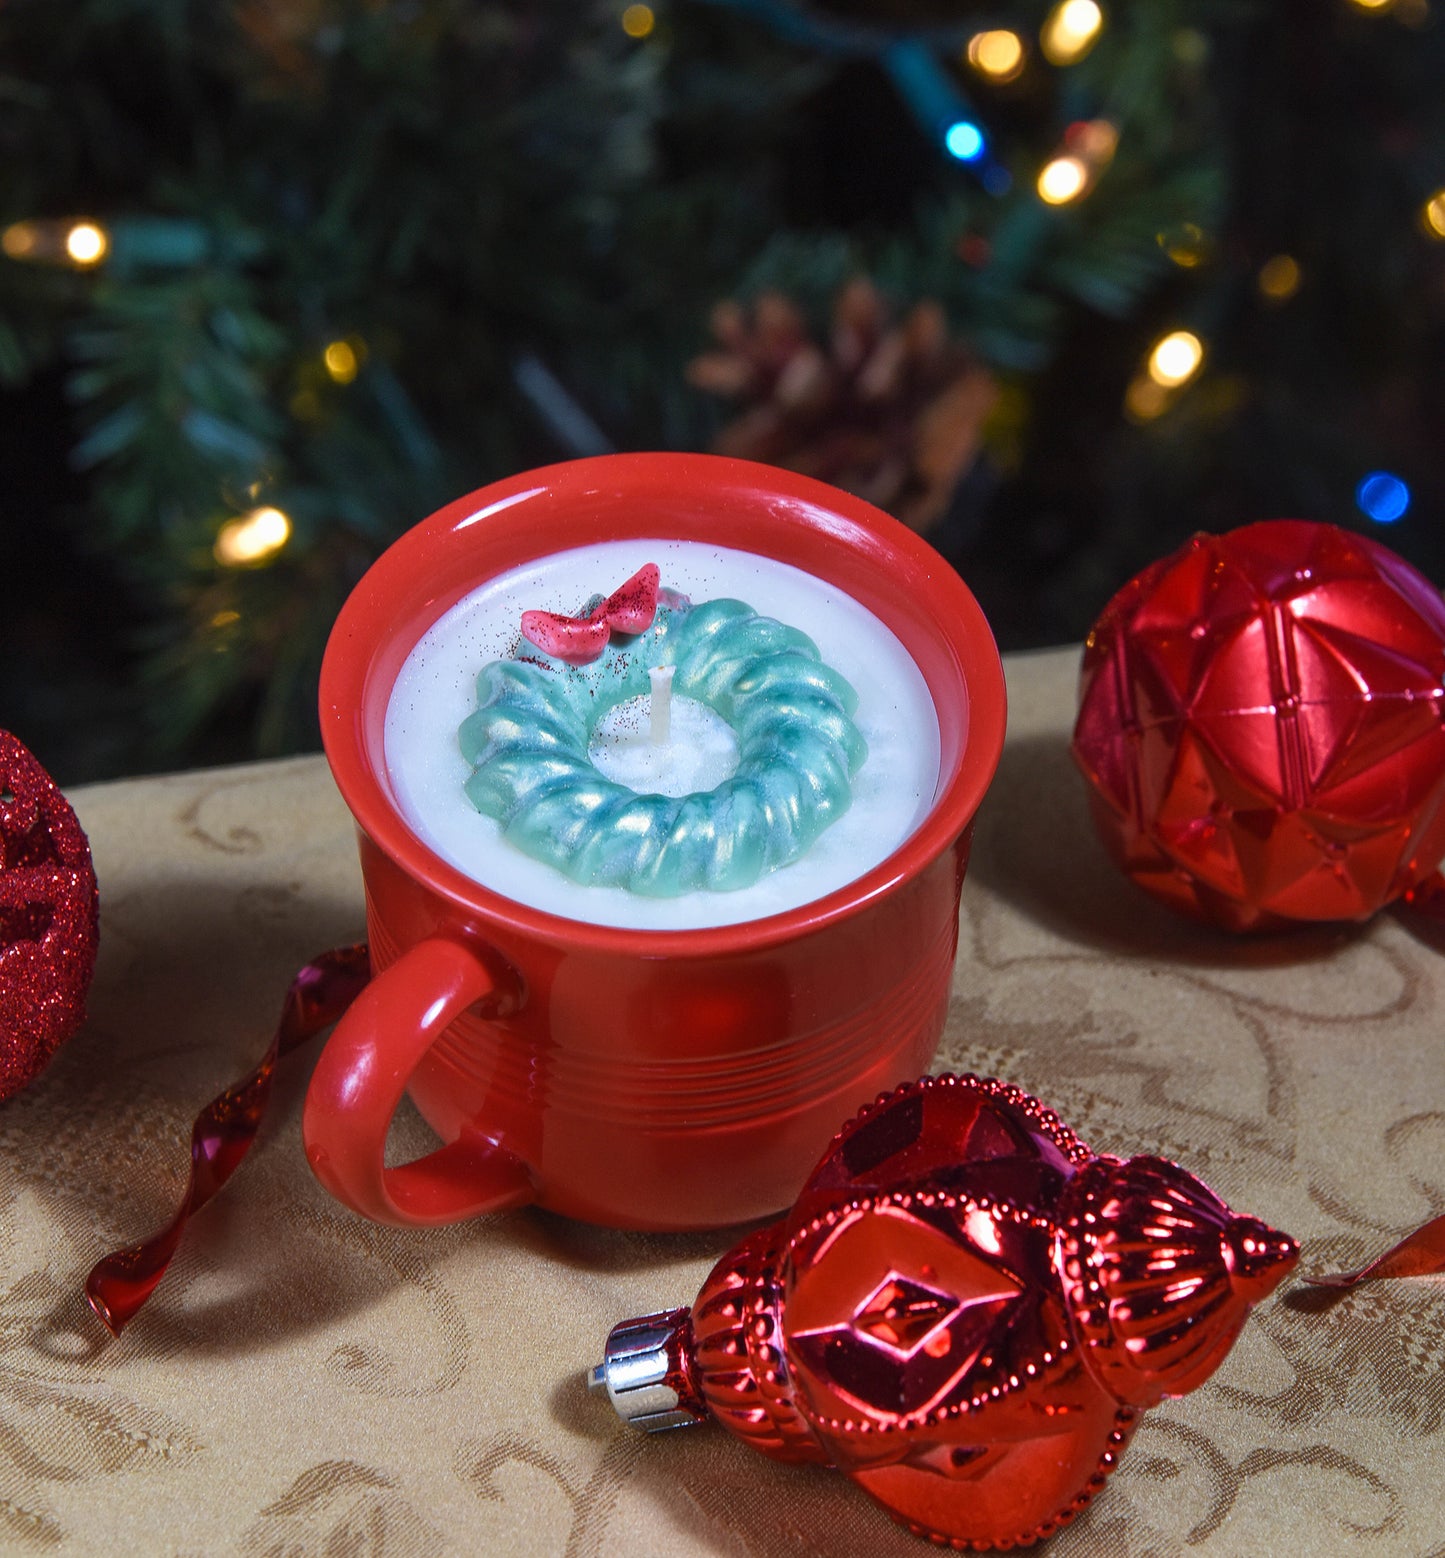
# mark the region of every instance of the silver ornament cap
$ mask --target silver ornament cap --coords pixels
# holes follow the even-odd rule
[[[613,1328],[606,1341],[603,1362],[589,1371],[587,1381],[591,1393],[606,1393],[618,1416],[638,1429],[651,1432],[692,1425],[705,1420],[708,1414],[696,1392],[690,1376],[690,1309],[682,1308],[625,1320]]]

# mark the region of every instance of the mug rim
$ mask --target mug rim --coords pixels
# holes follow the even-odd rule
[[[446,901],[481,933],[502,930],[600,952],[635,953],[664,942],[669,956],[701,956],[737,953],[789,941],[859,912],[917,877],[957,840],[973,820],[1001,757],[1006,719],[1006,691],[999,652],[983,612],[960,576],[924,538],[867,502],[810,477],[760,463],[707,454],[644,452],[589,457],[524,471],[462,495],[407,530],[374,561],[345,600],[328,637],[320,675],[319,710],[324,751],[340,794],[360,829],[406,875]],[[394,642],[385,622],[400,579],[424,579],[431,558],[455,548],[454,534],[533,499],[582,501],[594,495],[650,487],[658,491],[698,490],[753,495],[759,516],[781,514],[806,519],[842,554],[857,531],[906,568],[915,586],[929,593],[924,613],[938,638],[952,648],[967,697],[966,733],[951,776],[943,774],[925,819],[884,860],[836,890],[779,913],[717,926],[675,930],[613,926],[559,915],[507,897],[448,862],[410,828],[374,770],[365,718],[379,653]],[[450,597],[439,591],[427,600],[433,622],[487,575]],[[399,651],[396,670],[421,635],[419,631]],[[387,678],[381,717],[395,681],[395,668]],[[874,611],[896,635],[899,624]],[[715,544],[735,544],[720,534]]]

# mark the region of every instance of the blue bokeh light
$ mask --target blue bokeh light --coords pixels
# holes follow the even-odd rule
[[[1365,516],[1377,523],[1388,524],[1398,521],[1408,510],[1411,499],[1410,489],[1402,479],[1389,472],[1378,471],[1366,475],[1360,482],[1356,490],[1356,504]]]
[[[948,127],[944,139],[944,144],[949,154],[959,161],[970,162],[977,160],[983,153],[985,146],[984,135],[977,125],[967,120],[958,120]]]

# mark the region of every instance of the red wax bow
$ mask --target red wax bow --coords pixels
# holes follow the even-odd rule
[[[550,655],[573,665],[588,664],[598,658],[607,647],[612,630],[632,635],[645,631],[653,623],[658,603],[660,573],[656,564],[648,563],[584,617],[572,617],[539,610],[528,610],[521,617],[521,632],[528,641]]]

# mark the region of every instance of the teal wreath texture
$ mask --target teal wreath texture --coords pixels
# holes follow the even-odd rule
[[[464,788],[480,812],[497,820],[511,843],[582,884],[624,887],[643,896],[668,897],[696,889],[734,891],[799,857],[852,803],[852,779],[866,758],[867,744],[853,721],[857,695],[846,679],[824,662],[807,634],[757,613],[740,601],[723,599],[692,606],[673,596],[674,604],[660,604],[653,625],[641,635],[613,639],[596,662],[571,666],[525,644],[514,658],[489,663],[477,679],[477,709],[459,728],[460,750],[473,771]],[[676,797],[640,793],[601,774],[588,755],[597,722],[616,704],[649,691],[651,668],[674,664],[673,691],[705,703],[732,727],[738,742],[738,770],[712,790]]]

